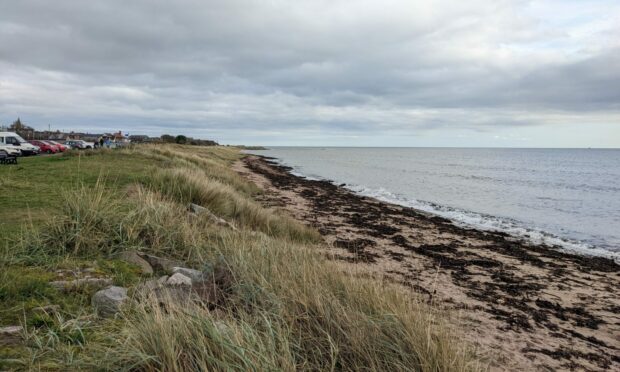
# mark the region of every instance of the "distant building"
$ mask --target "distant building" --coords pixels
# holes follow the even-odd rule
[[[151,142],[149,136],[145,135],[132,135],[128,136],[129,140],[133,143],[142,143]]]
[[[121,133],[123,132],[121,131],[118,132],[113,134],[111,138],[112,141],[116,143],[126,143],[130,142],[129,138]]]
[[[47,134],[47,139],[51,140],[60,141],[65,141],[67,138],[67,134],[59,131],[55,131],[57,132],[43,132],[43,135]]]

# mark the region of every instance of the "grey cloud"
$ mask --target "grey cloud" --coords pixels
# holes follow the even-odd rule
[[[565,33],[539,26],[540,21],[520,11],[528,3],[517,0],[457,2],[361,1],[180,1],[87,2],[29,0],[4,4],[0,17],[0,121],[17,114],[67,122],[84,121],[98,126],[120,121],[133,128],[155,131],[175,125],[195,131],[273,130],[286,132],[319,130],[348,133],[410,132],[458,126],[485,131],[491,126],[520,126],[554,122],[557,112],[567,113],[563,118],[580,118],[589,113],[607,113],[614,119],[619,109],[620,61],[618,48],[603,43],[598,51],[569,56],[564,51],[531,46],[550,38],[566,41]],[[520,113],[518,118],[508,118],[508,113]]]

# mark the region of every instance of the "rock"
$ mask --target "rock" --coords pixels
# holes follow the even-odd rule
[[[188,207],[189,210],[193,213],[199,214],[201,213],[205,213],[209,211],[206,207],[201,206],[194,203],[190,203]]]
[[[115,257],[125,262],[136,265],[140,268],[142,274],[147,275],[153,275],[153,269],[150,264],[146,260],[139,256],[137,252],[133,251],[127,251],[119,253],[119,254]]]
[[[142,290],[142,294],[148,296],[152,295],[157,298],[161,306],[181,306],[188,301],[196,301],[202,305],[210,308],[214,306],[225,306],[227,298],[232,292],[234,284],[234,276],[223,257],[218,257],[213,264],[206,264],[203,271],[177,266],[171,268],[172,275],[146,281],[138,288]]]
[[[189,277],[183,274],[179,273],[174,273],[171,277],[167,279],[166,284],[172,286],[191,286],[192,284],[192,279]]]
[[[162,287],[165,285],[169,277],[169,276],[165,275],[157,279],[150,279],[141,284],[137,289],[146,292],[150,292]]]
[[[172,273],[172,269],[175,267],[179,267],[182,265],[180,262],[168,259],[150,255],[146,254],[141,254],[141,257],[147,261],[151,266],[155,270],[164,272],[168,273]]]
[[[223,255],[219,254],[217,258],[212,262],[204,262],[202,269],[203,277],[207,278],[211,278],[215,276],[221,276],[224,272],[229,271],[228,265]]]
[[[137,286],[137,291],[148,292],[153,291],[161,286],[158,279],[149,279],[142,283]]]
[[[172,304],[178,306],[188,301],[196,301],[203,305],[211,308],[213,305],[224,306],[227,298],[232,292],[234,281],[234,277],[228,266],[225,263],[223,259],[218,259],[214,265],[207,265],[204,272],[192,269],[180,267],[173,268],[174,273],[171,277],[164,276],[157,280],[153,280],[146,283],[143,288],[146,290],[146,294],[152,293],[158,300],[161,306],[168,306]]]
[[[160,305],[164,306],[168,306],[170,304],[175,304],[177,305],[185,303],[191,299],[191,286],[183,285],[169,285],[157,288],[152,292],[159,301]]]
[[[234,276],[227,265],[223,261],[219,260],[208,273],[205,269],[205,280],[194,285],[192,289],[205,304],[223,304],[226,300],[227,296],[231,293],[234,283]]]
[[[20,342],[22,338],[23,328],[22,326],[8,326],[0,328],[0,345],[4,345],[15,344]]]
[[[178,304],[183,303],[190,300],[191,294],[192,282],[190,278],[180,273],[176,273],[171,276],[163,276],[157,280],[158,285],[152,292],[160,302],[160,305],[167,306],[170,302]]]
[[[59,290],[64,291],[69,291],[80,287],[91,286],[89,287],[102,288],[108,286],[112,284],[112,279],[108,278],[82,278],[68,281],[53,281],[48,283],[53,287]]]
[[[181,267],[174,267],[172,270],[173,273],[179,273],[191,278],[192,282],[194,283],[198,282],[203,281],[205,276],[204,276],[203,272],[202,272],[198,270]]]
[[[189,203],[188,210],[193,213],[199,215],[205,215],[213,222],[222,226],[228,227],[235,231],[238,229],[234,225],[222,218],[216,215],[207,208],[193,203]]]
[[[113,316],[120,311],[121,307],[127,300],[127,291],[124,287],[111,286],[107,288],[99,291],[94,294],[91,301],[92,305],[100,316],[105,317],[109,317]]]
[[[56,313],[60,311],[60,305],[45,305],[47,306],[36,307],[32,309],[33,314],[34,313],[43,314],[52,314]]]

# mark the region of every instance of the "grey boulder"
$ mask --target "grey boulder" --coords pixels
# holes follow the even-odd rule
[[[192,284],[192,279],[189,277],[183,274],[179,273],[175,273],[167,279],[166,284],[170,286],[191,286]]]
[[[141,254],[141,257],[149,263],[153,269],[163,272],[168,273],[172,273],[172,269],[175,267],[179,267],[183,264],[177,261],[168,259],[146,254]]]
[[[121,307],[128,299],[126,288],[116,286],[112,286],[99,291],[94,294],[91,301],[92,305],[100,316],[105,317],[109,317],[113,316],[120,311]]]
[[[118,254],[117,258],[125,262],[135,265],[139,267],[142,274],[147,275],[153,275],[153,269],[150,264],[146,260],[139,256],[137,252],[133,251],[126,251]]]
[[[190,278],[191,278],[192,282],[199,282],[204,280],[204,273],[201,271],[193,269],[181,267],[175,267],[171,270],[173,274],[179,273]]]

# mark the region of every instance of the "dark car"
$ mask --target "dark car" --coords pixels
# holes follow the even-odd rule
[[[81,140],[67,140],[69,141],[65,141],[65,145],[68,146],[73,149],[93,149],[94,147],[94,143]]]

